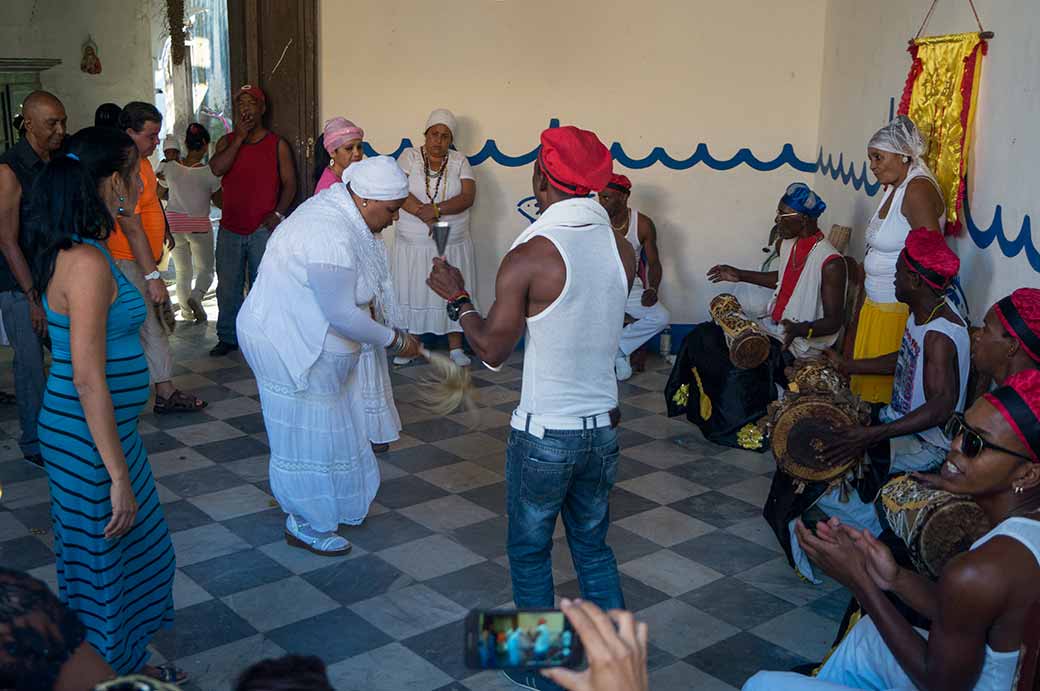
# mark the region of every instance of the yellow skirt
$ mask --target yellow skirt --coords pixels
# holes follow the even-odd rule
[[[908,307],[901,303],[875,303],[866,297],[860,312],[853,355],[854,359],[864,359],[878,357],[898,351],[901,345],[908,317]],[[892,393],[893,377],[885,375],[854,375],[851,380],[851,389],[864,400],[873,403],[890,403]]]

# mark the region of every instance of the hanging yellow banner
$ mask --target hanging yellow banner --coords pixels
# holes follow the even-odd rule
[[[982,56],[986,51],[987,43],[976,32],[914,39],[909,49],[912,62],[898,113],[907,115],[916,123],[928,147],[924,159],[935,175],[942,191],[947,210],[947,233],[955,233],[961,226],[961,210],[965,188],[965,170],[971,144],[971,136],[975,113]]]

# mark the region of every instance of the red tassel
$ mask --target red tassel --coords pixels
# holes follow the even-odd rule
[[[911,66],[904,87],[897,114],[902,115],[908,115],[914,85],[918,77],[923,72],[923,64],[918,57],[918,45],[912,44],[907,49],[912,57]]]
[[[964,68],[960,90],[962,99],[962,109],[960,115],[962,130],[960,145],[962,150],[960,165],[960,181],[955,201],[955,212],[957,216],[957,221],[946,226],[945,234],[948,236],[957,234],[962,229],[961,216],[966,190],[966,181],[965,170],[967,158],[967,153],[963,149],[967,134],[968,121],[973,90],[975,69],[980,49],[984,55],[986,51],[986,42],[981,40],[964,60]]]

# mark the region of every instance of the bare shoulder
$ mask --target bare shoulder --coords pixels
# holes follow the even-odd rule
[[[58,260],[68,270],[77,272],[77,280],[83,279],[88,282],[94,283],[89,279],[99,277],[106,279],[110,278],[110,268],[108,260],[103,251],[93,245],[81,243],[59,253]]]
[[[637,212],[638,216],[637,222],[639,231],[642,232],[645,230],[652,231],[656,231],[656,226],[651,218],[642,212]]]
[[[1030,584],[1034,592],[1026,594],[1032,601],[1040,592],[1040,571],[1036,559],[1028,548],[1016,539],[998,535],[979,547],[964,553],[952,560],[942,574],[939,584],[944,595],[969,598],[982,596],[987,600],[1007,602],[1010,595],[1024,583]]]
[[[549,239],[543,236],[536,236],[512,249],[507,254],[503,260],[503,266],[508,262],[515,265],[530,263],[534,265],[555,259],[562,261],[560,253],[555,244]]]

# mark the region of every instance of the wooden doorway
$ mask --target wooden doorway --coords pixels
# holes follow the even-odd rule
[[[255,84],[264,90],[268,98],[267,124],[270,129],[288,142],[293,152],[298,183],[295,205],[310,196],[316,183],[313,175],[315,142],[319,133],[317,119],[318,100],[317,83],[317,0],[228,0],[230,70],[233,94],[242,84]]]

